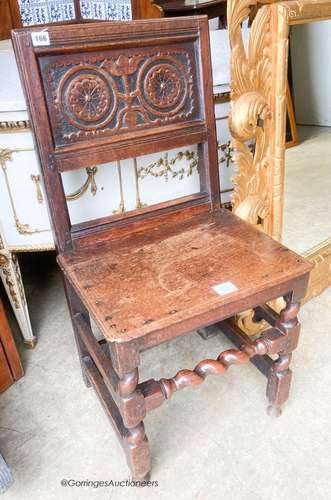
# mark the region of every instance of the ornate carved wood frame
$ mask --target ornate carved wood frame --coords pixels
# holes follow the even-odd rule
[[[288,37],[290,25],[299,24],[331,19],[331,0],[295,0],[291,1],[255,0],[228,0],[228,21],[230,41],[232,51],[231,64],[232,86],[230,122],[237,172],[234,183],[233,209],[238,215],[253,224],[259,225],[261,229],[277,240],[281,240],[282,228],[284,185],[286,109],[286,92],[288,53]],[[303,255],[315,265],[305,299],[306,301],[319,294],[331,284],[331,237],[307,252]],[[248,45],[244,46],[241,31],[241,23],[256,13],[251,25]],[[255,148],[249,147],[249,141],[255,142]]]

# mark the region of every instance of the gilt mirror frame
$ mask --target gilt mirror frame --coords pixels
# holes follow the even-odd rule
[[[232,136],[232,145],[235,151],[236,175],[234,179],[233,210],[237,215],[255,225],[277,240],[281,241],[283,224],[284,192],[286,114],[286,89],[288,65],[289,26],[297,24],[303,24],[331,19],[331,0],[292,0],[288,1],[266,0],[228,0],[228,23],[231,51],[231,108],[229,123]],[[331,237],[302,254],[314,265],[304,302],[318,295],[331,284]],[[244,45],[241,32],[241,23],[250,17],[254,17],[251,26],[248,44]],[[249,147],[249,141],[255,142],[255,148]]]

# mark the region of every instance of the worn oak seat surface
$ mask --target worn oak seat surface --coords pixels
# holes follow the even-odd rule
[[[169,328],[180,321],[184,330],[189,331],[204,324],[203,314],[215,311],[215,322],[223,315],[232,312],[229,307],[233,302],[238,312],[238,301],[246,299],[243,309],[247,309],[247,297],[250,296],[250,304],[258,303],[258,293],[267,288],[275,287],[275,297],[280,295],[278,286],[292,278],[309,271],[310,267],[302,258],[226,210],[222,210],[212,214],[204,213],[180,222],[163,224],[143,232],[112,241],[102,248],[79,254],[60,255],[59,262],[63,270],[109,340],[114,341],[125,341]],[[232,282],[239,290],[222,296],[218,295],[211,287],[227,281]]]

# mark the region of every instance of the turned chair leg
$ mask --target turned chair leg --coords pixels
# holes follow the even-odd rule
[[[292,356],[292,352],[297,346],[299,338],[300,326],[297,316],[300,309],[300,304],[292,301],[292,293],[284,296],[286,304],[285,308],[281,311],[277,327],[286,336],[285,347],[282,351],[278,353],[278,357],[272,366],[268,374],[267,395],[269,404],[267,411],[270,416],[276,417],[280,416],[282,412],[281,407],[287,400],[289,396],[290,386],[292,377],[292,373],[290,366]]]
[[[110,350],[113,367],[119,378],[116,391],[119,403],[119,410],[123,419],[124,431],[122,436],[124,449],[126,453],[127,460],[133,479],[138,480],[148,480],[151,469],[151,460],[149,443],[145,431],[143,420],[146,415],[146,406],[144,397],[140,390],[137,389],[139,378],[139,374],[137,366],[136,367],[138,355],[132,356],[132,351],[129,346],[127,353],[125,347],[110,344]]]

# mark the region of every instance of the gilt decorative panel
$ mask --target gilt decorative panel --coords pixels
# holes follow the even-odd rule
[[[72,54],[65,56],[48,56],[40,59],[40,67],[47,99],[55,144],[60,147],[74,141],[83,141],[99,136],[122,134],[127,132],[166,125],[170,123],[190,121],[201,118],[195,96],[197,92],[198,80],[194,59],[193,46],[188,44],[182,48],[149,49],[151,53],[142,55],[138,49],[128,49],[120,51],[105,52],[101,55],[84,55]]]

